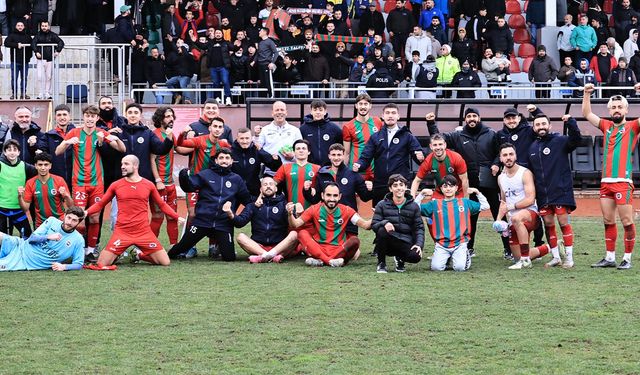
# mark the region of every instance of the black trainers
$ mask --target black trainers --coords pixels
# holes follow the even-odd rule
[[[395,265],[395,271],[401,273],[406,271],[405,264],[405,262],[399,258],[398,257],[394,257]]]
[[[98,259],[99,254],[95,251],[85,255],[85,263],[88,264],[96,264]]]
[[[609,261],[605,259],[607,258],[603,258],[603,259],[596,263],[591,265],[592,268],[601,268],[616,267],[617,265],[615,261]]]
[[[476,255],[476,253],[474,249],[473,248],[469,248],[468,251],[468,256],[471,257],[475,257]]]
[[[505,260],[513,261],[514,259],[514,258],[510,250],[506,249],[504,249],[504,254],[503,256]]]
[[[617,267],[618,270],[632,269],[632,265],[630,261],[623,260]]]
[[[379,262],[377,266],[377,273],[387,273],[387,270],[385,262]]]

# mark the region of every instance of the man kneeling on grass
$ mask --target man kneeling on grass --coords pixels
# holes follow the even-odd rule
[[[468,194],[476,194],[479,203],[466,198],[455,198],[458,190],[458,180],[452,175],[446,175],[441,182],[440,189],[445,198],[441,199],[433,199],[421,205],[421,211],[424,216],[432,219],[432,234],[436,243],[431,263],[431,270],[436,271],[444,271],[447,263],[451,257],[454,271],[465,271],[470,267],[471,259],[468,253],[467,244],[470,238],[471,224],[471,215],[475,215],[482,211],[490,208],[488,201],[476,188],[468,188]],[[430,189],[423,189],[421,195],[429,198],[434,194]]]
[[[338,185],[334,183],[327,183],[321,195],[322,202],[314,205],[305,210],[300,217],[296,217],[297,206],[292,202],[288,203],[286,207],[289,217],[289,222],[292,227],[298,228],[309,222],[313,222],[315,231],[313,236],[305,229],[299,230],[298,239],[305,253],[310,256],[305,263],[310,266],[318,266],[329,265],[333,267],[341,267],[353,259],[357,259],[360,242],[357,236],[353,235],[347,236],[346,230],[348,221],[364,229],[370,229],[372,221],[362,219],[356,211],[346,205],[340,204],[341,195]]]
[[[84,218],[84,211],[79,207],[74,206],[67,209],[62,221],[54,217],[49,217],[35,230],[27,240],[0,233],[0,271],[15,271],[52,269],[56,271],[81,270],[84,262],[84,239],[75,229]],[[63,264],[67,259],[71,259],[71,264]]]
[[[240,228],[251,222],[251,238],[242,232],[236,237],[237,242],[249,255],[249,262],[254,263],[272,262],[279,263],[286,257],[292,254],[296,249],[298,244],[296,232],[288,230],[288,217],[286,207],[286,201],[284,195],[277,192],[277,185],[274,179],[268,175],[261,179],[260,195],[256,201],[247,205],[239,215],[234,215],[232,209],[231,202],[226,202],[222,209],[233,222],[234,226]]]
[[[405,272],[405,262],[418,263],[421,259],[424,242],[424,224],[421,217],[419,204],[415,203],[411,194],[407,187],[407,181],[401,174],[394,174],[389,177],[389,193],[376,205],[374,215],[372,219],[372,229],[376,234],[374,254],[375,252],[378,258],[377,273],[387,273],[386,264],[386,256],[394,256],[396,268],[396,272]]]

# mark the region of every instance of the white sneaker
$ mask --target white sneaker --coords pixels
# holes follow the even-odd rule
[[[569,261],[565,260],[562,265],[562,268],[565,269],[569,269],[574,267],[574,263],[573,261]]]
[[[218,97],[216,97],[215,100],[218,104],[221,104],[222,102],[222,100]]]
[[[344,266],[344,259],[342,258],[337,258],[335,259],[331,259],[329,262],[330,266],[333,267],[340,267]]]
[[[562,262],[560,258],[552,258],[552,260],[551,260],[544,265],[545,268],[549,268],[559,266],[563,265],[562,264]]]
[[[315,258],[310,257],[305,260],[305,264],[309,266],[316,267],[321,267],[325,264],[320,260]]]
[[[525,268],[532,268],[532,265],[531,260],[519,259],[516,263],[509,267],[508,268],[508,269],[513,270],[517,270]]]
[[[225,105],[227,106],[231,106],[232,104],[231,98],[228,95],[225,100]]]

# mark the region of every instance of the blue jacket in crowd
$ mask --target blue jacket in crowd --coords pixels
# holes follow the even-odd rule
[[[535,177],[536,200],[539,207],[554,205],[570,206],[572,210],[576,208],[576,204],[573,191],[573,182],[569,155],[579,144],[581,140],[581,134],[575,119],[571,118],[565,123],[568,130],[568,136],[552,133],[548,134],[541,138],[537,137],[531,145],[528,154],[528,165]]]
[[[192,192],[199,191],[199,196],[195,208],[195,216],[191,224],[203,228],[212,228],[216,230],[227,232],[232,232],[233,226],[231,221],[222,209],[224,203],[228,201],[232,203],[232,207],[237,207],[239,203],[247,206],[251,201],[251,196],[242,177],[232,172],[230,167],[224,168],[214,163],[210,168],[202,170],[198,174],[189,176],[188,169],[182,169],[179,174],[179,179],[180,187],[186,192]]]
[[[423,150],[418,141],[406,126],[401,126],[395,134],[389,144],[388,139],[388,131],[386,123],[382,129],[371,136],[364,149],[357,163],[360,164],[359,171],[365,171],[370,165],[375,160],[374,187],[386,187],[388,183],[388,178],[393,174],[399,173],[408,180],[412,180],[410,168],[410,157],[415,159],[414,152]]]
[[[263,245],[275,245],[281,242],[289,233],[288,215],[286,209],[287,201],[283,194],[277,194],[273,197],[269,198],[264,197],[262,206],[257,207],[254,202],[248,204],[239,215],[236,215],[233,220],[234,226],[240,228],[251,222],[251,239]]]
[[[312,115],[305,115],[302,123],[300,127],[300,131],[303,138],[311,143],[309,162],[320,165],[323,165],[329,162],[328,156],[329,152],[329,148],[332,144],[337,143],[342,144],[342,132],[341,128],[330,120],[329,116],[325,113],[325,117],[319,121],[313,121]]]

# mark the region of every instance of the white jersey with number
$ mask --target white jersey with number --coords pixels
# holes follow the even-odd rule
[[[504,170],[498,177],[498,182],[501,189],[504,192],[507,205],[514,205],[526,197],[525,189],[523,179],[524,174],[528,169],[518,165],[518,169],[514,175],[509,177]],[[507,214],[509,218],[522,209],[529,209],[538,212],[537,204],[535,202],[528,207],[511,210]]]

